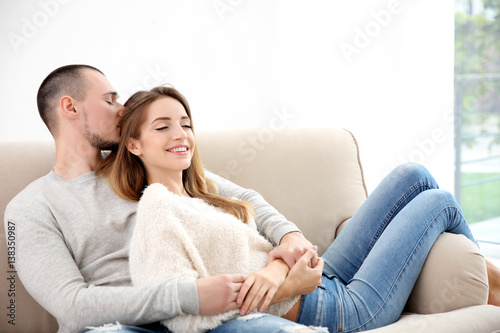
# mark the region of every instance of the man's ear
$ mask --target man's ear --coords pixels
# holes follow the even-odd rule
[[[137,156],[141,156],[142,155],[142,151],[140,145],[140,144],[137,139],[128,138],[126,142],[126,146],[130,153],[131,153]]]
[[[64,116],[72,119],[76,119],[77,118],[79,113],[78,112],[75,107],[75,103],[74,99],[69,96],[63,96],[60,101],[60,107]]]

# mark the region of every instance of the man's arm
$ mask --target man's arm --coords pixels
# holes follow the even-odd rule
[[[259,231],[278,247],[274,250],[270,252],[269,260],[283,259],[290,268],[303,256],[312,245],[303,235],[297,226],[293,223],[289,221],[272,206],[257,192],[253,190],[243,188],[219,176],[205,170],[206,175],[216,184],[219,190],[219,194],[228,198],[233,197],[250,203],[254,209],[255,215],[255,221]],[[317,258],[316,254],[311,261],[312,268],[316,266]]]
[[[218,314],[237,309],[241,306],[237,301],[237,294],[246,278],[246,276],[242,274],[228,274],[196,279],[196,283],[199,300],[199,314],[205,316]]]
[[[220,196],[221,195],[228,198],[236,198],[240,200],[249,202],[253,207],[255,214],[255,221],[260,232],[276,245],[280,244],[282,238],[285,234],[296,231],[300,232],[299,228],[293,223],[289,221],[272,206],[257,192],[253,190],[243,188],[235,184],[228,180],[210,172],[205,171],[207,177],[211,179],[215,183],[218,188]]]
[[[123,324],[135,325],[153,322],[185,313],[199,313],[196,281],[182,281],[176,278],[172,278],[143,287],[121,286],[95,286],[85,281],[64,241],[64,237],[58,228],[44,219],[25,210],[17,209],[7,209],[5,217],[5,227],[16,226],[16,260],[15,267],[25,287],[35,300],[56,317],[60,326],[66,331],[76,332],[84,330],[86,326],[96,326],[117,321]]]
[[[291,269],[295,264],[308,250],[312,248],[313,244],[305,238],[302,233],[298,232],[290,232],[282,237],[280,245],[269,253],[269,262],[277,259],[281,259],[285,261]],[[312,257],[308,267],[315,267],[318,261],[318,256],[316,252]]]

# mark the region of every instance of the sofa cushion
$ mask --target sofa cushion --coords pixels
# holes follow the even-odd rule
[[[486,266],[483,256],[471,241],[462,235],[442,233],[431,250],[407,304],[407,310],[412,313],[423,314],[428,314],[446,312],[470,306],[486,304],[488,299],[488,284]]]
[[[460,333],[500,333],[500,307],[496,307],[491,305],[484,305],[482,306],[473,306],[449,312],[423,315],[419,314],[404,313],[397,322],[387,326],[364,332],[368,333],[405,333],[409,332],[414,333],[441,333],[445,332]]]

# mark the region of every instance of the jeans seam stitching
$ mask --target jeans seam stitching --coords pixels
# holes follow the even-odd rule
[[[365,259],[370,252],[374,245],[395,215],[402,203],[409,197],[419,189],[422,188],[427,187],[427,190],[435,188],[432,185],[428,180],[424,180],[418,182],[411,186],[409,190],[404,193],[393,206],[389,213],[381,224],[377,231],[364,256]],[[420,191],[422,192],[426,190]]]
[[[433,224],[437,217],[445,210],[449,208],[452,208],[459,213],[460,213],[457,207],[448,205],[448,206],[442,208],[434,217],[427,226],[415,246],[412,250],[404,265],[398,275],[395,281],[392,285],[390,290],[380,307],[372,317],[364,323],[355,328],[349,331],[353,331],[362,327],[366,325],[370,322],[375,319],[375,318],[380,312],[383,308],[390,296],[397,282],[405,270],[410,259],[413,255],[420,244],[422,239],[429,229]]]

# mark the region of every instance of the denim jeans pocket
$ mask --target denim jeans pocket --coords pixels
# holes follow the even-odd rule
[[[339,279],[338,278],[336,275],[328,273],[324,271],[322,273],[322,279],[323,277],[329,279],[329,280],[333,280],[335,278]]]

